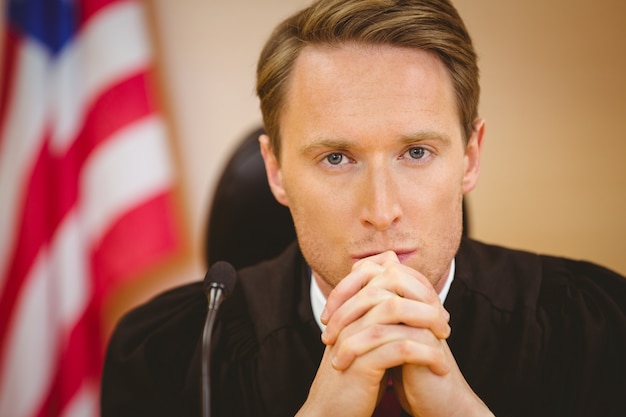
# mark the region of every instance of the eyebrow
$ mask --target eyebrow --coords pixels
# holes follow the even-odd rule
[[[315,138],[309,143],[305,145],[301,148],[301,152],[305,154],[324,149],[331,149],[339,151],[343,151],[348,150],[354,147],[354,142],[346,139],[335,139],[321,137]],[[408,145],[429,141],[438,141],[448,145],[452,140],[448,134],[432,131],[420,131],[415,133],[400,136],[399,142]]]
[[[350,149],[351,145],[350,141],[341,139],[317,138],[312,140],[312,142],[305,145],[301,148],[301,153],[306,154],[320,150],[327,149],[332,149],[342,151]]]
[[[438,141],[447,144],[453,142],[450,136],[444,133],[437,132],[428,130],[430,131],[421,131],[411,134],[401,136],[400,141],[406,144],[411,144],[428,141]]]

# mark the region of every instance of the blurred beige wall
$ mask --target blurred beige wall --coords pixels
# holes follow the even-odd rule
[[[480,186],[468,197],[472,237],[493,243],[598,262],[626,275],[626,256],[622,255],[622,241],[626,233],[626,80],[626,3],[621,0],[599,0],[592,2],[564,0],[528,0],[521,2],[494,0],[453,0],[467,23],[479,53],[483,88],[481,114],[488,120]],[[114,318],[126,308],[165,287],[203,277],[202,247],[209,205],[219,173],[238,140],[261,121],[254,90],[254,68],[260,48],[277,21],[309,2],[304,0],[179,0],[152,0],[147,3],[151,11],[157,39],[163,95],[172,124],[174,140],[181,163],[185,202],[193,250],[193,263],[183,270],[167,271],[170,275],[127,293],[113,310]]]
[[[471,215],[476,238],[527,249],[595,261],[625,274],[624,238],[626,231],[626,2],[619,0],[580,1],[536,0],[517,2],[490,0],[457,0],[455,3],[466,20],[480,56],[483,91],[481,113],[487,120],[487,133],[481,183],[470,199]]]

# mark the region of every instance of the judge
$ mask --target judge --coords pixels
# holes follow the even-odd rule
[[[257,88],[267,134],[259,138],[270,186],[276,199],[290,209],[298,240],[276,259],[240,270],[234,292],[222,305],[212,346],[213,416],[372,416],[391,398],[406,416],[626,416],[626,280],[598,265],[491,246],[462,238],[462,199],[478,181],[485,122],[477,116],[479,88],[475,50],[455,7],[445,0],[321,0],[284,21],[272,34],[260,56],[257,71]],[[102,384],[102,416],[196,416],[200,414],[201,333],[207,306],[201,282],[171,290],[125,316],[110,341]]]

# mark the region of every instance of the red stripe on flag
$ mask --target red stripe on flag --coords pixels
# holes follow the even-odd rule
[[[82,132],[64,156],[56,157],[49,148],[49,140],[46,141],[37,159],[29,183],[25,184],[27,192],[21,213],[17,238],[11,257],[12,261],[7,271],[7,277],[5,286],[0,297],[0,359],[4,351],[6,333],[18,293],[37,254],[51,239],[62,220],[77,202],[80,171],[86,160],[97,146],[111,138],[112,134],[134,122],[152,114],[152,109],[146,96],[146,73],[140,73],[108,90],[101,96],[88,113]]]
[[[81,25],[88,21],[91,17],[98,13],[99,11],[112,4],[120,5],[118,4],[128,3],[128,1],[116,0],[83,0],[80,5],[80,9],[79,20],[81,23]]]
[[[163,224],[163,218],[173,218],[170,192],[159,195],[126,213],[111,227],[99,246],[92,253],[92,271],[97,272],[95,279],[96,287],[91,295],[91,303],[73,330],[61,356],[57,361],[58,367],[45,400],[36,416],[43,417],[60,414],[79,390],[86,377],[97,382],[104,356],[103,345],[100,332],[98,311],[107,294],[121,278],[128,278],[165,255],[172,253],[177,244],[177,234],[175,229],[171,227],[164,228],[154,227],[155,224]]]
[[[147,71],[143,71],[129,76],[116,85],[111,87],[102,93],[87,114],[83,129],[79,135],[77,143],[92,143],[92,147],[103,141],[119,130],[155,112],[156,108],[152,104],[148,89],[149,76]]]
[[[16,55],[20,45],[20,37],[15,34],[11,28],[7,28],[5,32],[5,41],[3,55],[3,61],[2,78],[0,86],[0,126],[4,126],[7,116],[9,95],[12,94],[12,89],[10,88],[13,84],[15,76],[15,71]],[[0,145],[2,145],[1,141],[5,139],[0,135]]]
[[[51,164],[47,147],[41,150],[30,181],[24,185],[28,192],[24,206],[21,213],[18,232],[14,235],[18,238],[14,245],[10,258],[11,262],[8,269],[4,287],[0,296],[0,361],[4,356],[4,352],[8,344],[5,339],[12,317],[12,313],[18,298],[18,294],[23,285],[28,270],[32,265],[43,240],[47,240],[51,234],[47,226],[47,213],[50,189],[46,184],[48,168]]]
[[[35,356],[45,365],[42,374],[26,375],[34,382],[38,377],[44,396],[31,398],[40,391],[22,390],[26,395],[3,399],[0,409],[8,413],[21,407],[34,408],[40,416],[52,417],[67,412],[85,385],[93,383],[97,390],[103,357],[101,310],[105,297],[114,285],[144,272],[169,255],[173,255],[179,246],[170,190],[163,190],[136,203],[134,198],[125,203],[130,206],[125,213],[112,214],[101,224],[107,230],[98,230],[98,236],[84,236],[88,258],[70,266],[70,272],[79,273],[84,261],[91,270],[82,276],[66,275],[86,282],[75,282],[88,293],[72,295],[76,298],[52,299],[61,288],[51,288],[51,293],[36,295],[47,298],[53,311],[40,311],[45,307],[28,299],[22,306],[37,309],[38,317],[48,313],[50,331],[59,331],[58,326],[65,326],[62,334],[51,336],[58,346],[41,346],[28,358],[18,358],[10,371],[29,368],[21,364]],[[2,201],[0,195],[0,204],[11,204],[10,211],[17,210],[16,225],[7,249],[5,271],[0,271],[0,302],[0,362],[8,359],[6,352],[21,353],[21,347],[8,338],[11,326],[22,322],[31,312],[22,317],[15,317],[17,304],[39,252],[53,241],[60,225],[74,207],[85,209],[90,205],[80,205],[80,178],[88,160],[96,149],[136,122],[147,121],[156,114],[149,88],[147,69],[106,85],[96,85],[102,92],[85,104],[85,112],[75,116],[82,117],[80,130],[64,150],[60,151],[51,145],[50,136],[58,120],[51,118],[37,149],[29,149],[29,159],[21,169],[22,177],[11,179],[19,189],[18,201]],[[17,78],[22,70],[18,61],[23,39],[8,26],[5,30],[4,71],[0,86],[0,128],[8,122]],[[142,13],[143,2],[130,0],[78,0],[79,26],[83,25],[100,14],[120,11],[123,18],[134,18],[134,12]],[[0,363],[1,382],[14,385],[7,367]],[[54,269],[41,276],[62,282],[58,274],[65,274]],[[165,166],[155,179],[166,182],[170,166]],[[34,100],[51,99],[30,88],[28,92]],[[119,27],[133,33],[142,27]],[[2,140],[20,141],[24,138],[6,136]],[[79,236],[62,236],[74,244]],[[117,9],[116,5],[131,5],[133,9]],[[143,163],[144,155],[138,155],[138,167]],[[55,268],[66,263],[65,257]],[[161,146],[160,137],[153,144]],[[79,39],[80,30],[74,34]],[[67,228],[68,233],[77,229]],[[47,352],[59,352],[55,356]],[[22,386],[15,386],[17,392]]]
[[[95,284],[100,298],[104,298],[117,285],[140,272],[151,264],[157,259],[161,259],[168,254],[172,254],[179,244],[178,235],[173,222],[166,224],[161,219],[175,219],[172,204],[172,192],[165,192],[136,207],[118,220],[109,230],[107,234],[94,251],[92,258]]]
[[[102,349],[102,341],[100,331],[100,319],[96,304],[90,304],[89,307],[77,321],[74,327],[66,340],[66,345],[61,347],[62,351],[56,361],[57,366],[47,394],[43,397],[39,412],[33,415],[39,417],[56,416],[61,415],[72,399],[81,389],[81,385],[90,380],[96,385],[99,377],[104,356]]]

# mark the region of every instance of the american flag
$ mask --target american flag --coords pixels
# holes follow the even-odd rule
[[[116,286],[177,252],[179,243],[172,201],[174,177],[163,120],[158,114],[149,86],[152,57],[141,1],[126,0],[8,0],[5,12],[4,54],[0,92],[0,417],[69,416],[98,416],[99,386],[104,342],[101,316],[103,303]]]

